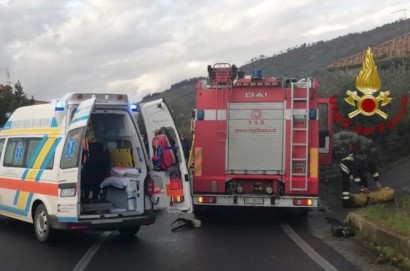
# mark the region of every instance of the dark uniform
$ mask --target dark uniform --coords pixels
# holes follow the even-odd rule
[[[347,157],[343,158],[340,166],[342,174],[342,190],[343,206],[348,207],[350,203],[350,181],[353,180],[357,185],[361,187],[361,192],[367,192],[368,190],[367,175],[366,177],[368,171],[373,178],[375,182],[379,183],[379,174],[377,170],[376,163],[370,159],[366,155],[360,154],[356,154],[350,153]]]

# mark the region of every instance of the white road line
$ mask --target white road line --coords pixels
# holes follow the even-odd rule
[[[80,260],[77,264],[72,271],[81,271],[85,270],[85,269],[93,257],[99,249],[106,239],[107,239],[111,232],[109,231],[107,231],[102,234],[99,237],[93,244]]]
[[[282,228],[286,233],[303,251],[313,260],[326,271],[338,271],[338,269],[336,268],[327,261],[322,257],[310,246],[288,225],[283,223],[281,225]]]

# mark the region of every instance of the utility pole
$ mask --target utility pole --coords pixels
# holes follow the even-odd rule
[[[7,83],[10,87],[11,85],[10,74],[9,69],[6,69],[7,77]]]
[[[403,12],[404,13],[404,17],[399,18],[399,20],[404,18],[405,21],[406,33],[408,32],[408,25],[406,13],[406,9],[399,9],[401,10],[397,10],[393,12],[391,12],[391,14],[399,12]]]

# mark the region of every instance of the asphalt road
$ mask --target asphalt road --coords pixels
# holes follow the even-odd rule
[[[79,271],[86,270],[231,270],[239,271],[244,270],[316,270],[396,270],[389,266],[374,264],[372,257],[358,239],[335,237],[331,235],[328,217],[342,221],[349,210],[342,209],[338,200],[339,184],[335,181],[328,181],[321,189],[320,209],[310,213],[307,220],[302,220],[297,216],[265,209],[260,211],[250,210],[225,210],[202,220],[202,228],[187,228],[172,233],[169,226],[177,216],[160,212],[156,224],[142,227],[136,238],[124,239],[115,232],[62,232],[58,234],[56,240],[50,244],[42,244],[36,240],[32,225],[0,216],[0,238],[2,247],[0,251],[0,270],[56,270],[60,271],[69,270]],[[410,160],[403,160],[380,173],[384,184],[395,188],[398,193],[409,193],[410,187],[406,179],[410,174]]]
[[[203,220],[201,228],[184,228],[176,232],[171,232],[170,225],[177,216],[164,213],[160,213],[156,224],[143,227],[135,238],[125,239],[116,233],[86,232],[60,232],[53,243],[47,245],[39,243],[35,238],[31,225],[5,218],[0,219],[0,236],[3,247],[0,253],[0,270],[126,270],[264,270],[322,270],[329,266],[335,268],[327,270],[358,270],[332,249],[309,232],[305,223],[286,215],[268,210],[257,211],[253,210],[227,210]],[[293,240],[294,236],[300,237],[302,246]]]

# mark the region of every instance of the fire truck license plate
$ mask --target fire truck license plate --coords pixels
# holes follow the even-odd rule
[[[249,197],[245,197],[247,198],[244,198],[244,203],[247,204],[252,204],[263,205],[264,203],[264,198]]]

